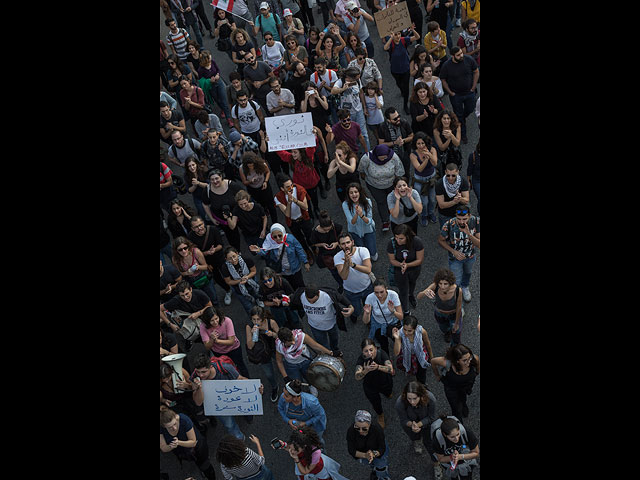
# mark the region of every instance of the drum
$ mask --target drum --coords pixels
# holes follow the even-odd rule
[[[319,390],[328,392],[336,390],[340,385],[345,375],[346,368],[342,359],[323,354],[316,357],[310,364],[307,371],[307,377],[310,383]]]

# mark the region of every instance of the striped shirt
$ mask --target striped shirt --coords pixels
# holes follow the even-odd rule
[[[246,455],[241,464],[241,465],[233,467],[226,467],[222,464],[220,464],[221,470],[225,479],[228,480],[233,480],[234,475],[239,479],[252,476],[258,473],[265,460],[264,457],[259,455],[252,450],[248,448],[246,450]]]
[[[189,39],[189,35],[187,31],[183,28],[179,28],[177,35],[170,32],[167,36],[167,42],[174,47],[177,55],[181,60],[185,60],[189,53],[187,50],[187,40]]]
[[[161,184],[165,183],[171,178],[172,172],[170,168],[165,164],[161,161],[160,182]]]

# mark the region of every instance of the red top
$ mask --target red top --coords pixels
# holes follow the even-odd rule
[[[292,178],[293,182],[302,186],[306,189],[315,188],[320,180],[319,175],[313,166],[309,167],[303,161],[292,161],[292,155],[289,151],[283,150],[276,152],[283,161],[289,163],[293,163],[294,171]],[[305,149],[307,157],[313,161],[316,147],[308,147]]]
[[[199,87],[193,85],[193,91],[190,97],[187,93],[185,89],[181,89],[179,93],[181,103],[191,116],[196,116],[201,109],[190,105],[186,105],[185,100],[188,95],[192,101],[201,105],[205,105],[205,99],[203,90]]]

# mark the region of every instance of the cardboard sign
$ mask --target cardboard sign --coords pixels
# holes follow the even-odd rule
[[[270,117],[265,117],[265,125],[266,133],[269,138],[268,147],[268,152],[300,148],[304,148],[316,146],[316,139],[313,133],[313,122],[311,112],[300,113]]]
[[[402,2],[380,11],[374,13],[377,28],[381,38],[391,35],[394,32],[398,32],[411,27],[412,23],[409,13],[406,1]]]
[[[202,385],[204,397],[204,414],[210,416],[222,416],[263,415],[262,395],[258,392],[261,383],[259,379],[250,379],[246,380],[203,380]]]

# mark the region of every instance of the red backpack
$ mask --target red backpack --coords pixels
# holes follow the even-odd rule
[[[211,363],[218,372],[225,374],[229,372],[224,368],[224,364],[232,365],[238,372],[238,370],[234,362],[230,357],[226,355],[222,355],[216,356],[215,355],[210,359]]]

